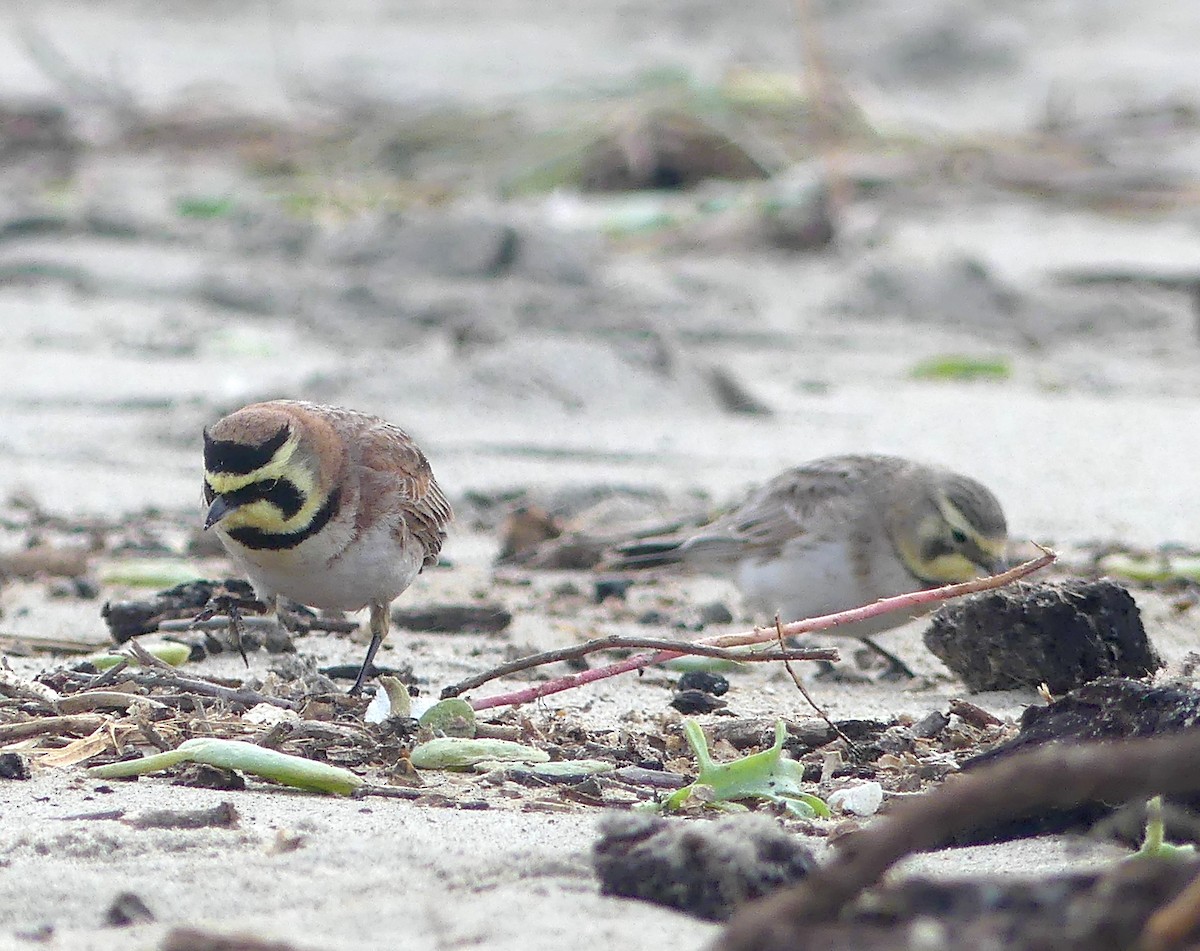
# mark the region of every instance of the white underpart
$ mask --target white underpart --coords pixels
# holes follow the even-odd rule
[[[780,557],[764,561],[745,558],[739,563],[736,580],[748,606],[770,619],[777,613],[784,623],[855,608],[885,597],[916,590],[922,586],[893,557],[878,557],[873,560],[873,572],[869,579],[859,578],[850,556],[849,543],[845,540],[829,540],[809,545],[798,539],[785,545]],[[896,612],[853,625],[837,627],[837,633],[865,636],[905,623],[915,612]]]
[[[340,555],[330,556],[339,546],[333,545],[330,535],[337,531],[336,522],[295,548],[287,550],[246,550],[221,532],[221,540],[262,599],[269,599],[278,594],[316,609],[357,611],[373,601],[389,603],[410,585],[422,568],[424,556],[423,548],[414,541],[401,550],[392,538],[390,526],[381,521],[367,531],[358,543],[347,546]]]

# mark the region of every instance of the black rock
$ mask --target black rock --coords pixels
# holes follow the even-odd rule
[[[1103,676],[1147,677],[1163,664],[1149,643],[1134,599],[1123,587],[1108,579],[1093,581],[1070,579],[1051,583],[1018,583],[972,596],[938,610],[924,636],[924,644],[974,691],[1010,689],[1046,684],[1052,692],[1062,693]]]
[[[614,597],[620,600],[624,600],[628,590],[633,582],[631,578],[603,578],[595,582],[593,599],[598,605],[610,597]]]
[[[719,601],[706,604],[699,608],[699,622],[705,626],[712,624],[727,624],[733,622],[733,614],[725,603]]]
[[[154,915],[139,896],[131,892],[123,892],[115,898],[105,914],[105,920],[108,925],[116,927],[124,927],[132,925],[152,922],[156,919]]]
[[[0,753],[0,779],[26,780],[30,779],[30,770],[27,762],[20,754],[12,752]]]
[[[603,894],[634,898],[671,907],[708,920],[726,920],[741,905],[803,879],[817,864],[808,849],[765,816],[739,815],[704,823],[678,822],[643,814],[606,815],[600,822],[601,837],[593,850],[593,862]]]
[[[681,676],[677,685],[679,690],[699,690],[714,696],[722,696],[729,690],[729,682],[724,676],[706,671],[688,671]]]
[[[934,738],[949,724],[949,716],[935,709],[915,723],[912,728],[913,734],[919,738]]]

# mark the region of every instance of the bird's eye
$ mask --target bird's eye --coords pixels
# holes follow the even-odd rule
[[[968,538],[965,532],[957,528],[953,528],[951,532],[951,536],[954,542],[959,545],[967,544]]]

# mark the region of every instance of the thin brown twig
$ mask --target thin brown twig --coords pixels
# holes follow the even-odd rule
[[[174,667],[154,655],[147,650],[135,639],[130,639],[126,645],[131,654],[143,668],[163,671],[174,674]]]
[[[129,661],[122,657],[118,662],[107,670],[97,675],[89,684],[89,689],[93,689],[110,685],[116,682],[117,678],[123,674],[129,667]]]
[[[1090,801],[1123,802],[1159,794],[1182,794],[1200,788],[1200,731],[1133,740],[1051,745],[1017,753],[911,799],[903,800],[881,821],[840,839],[833,859],[801,884],[750,906],[734,918],[714,947],[726,951],[748,951],[793,946],[788,936],[798,936],[814,922],[835,917],[844,906],[906,855],[942,846],[976,827],[1030,814],[1038,809],[1067,807]]]
[[[999,574],[938,588],[926,589],[880,600],[854,609],[789,623],[782,626],[784,637],[826,630],[844,624],[849,624],[886,614],[1003,586],[1051,564],[1058,558],[1054,552],[1042,546],[1037,546],[1043,551],[1042,555]],[[558,678],[516,691],[470,701],[476,711],[499,706],[522,704],[553,694],[624,673],[684,656],[685,652],[677,645],[672,649],[662,649],[652,653],[641,653],[609,665]],[[745,646],[774,640],[778,633],[773,629],[756,628],[750,632],[721,635],[695,642],[704,647],[730,647]]]
[[[578,645],[550,650],[516,659],[497,666],[444,688],[439,696],[443,699],[454,697],[503,676],[552,663],[576,659],[601,650],[620,649],[675,651],[682,655],[695,655],[735,661],[757,662],[779,660],[819,660],[836,661],[840,656],[835,648],[783,648],[779,651],[750,651],[717,647],[698,642],[682,642],[664,638],[647,638],[613,635],[593,639]]]
[[[856,759],[861,758],[861,751],[853,741],[833,722],[827,714],[815,701],[791,665],[790,660],[785,658],[783,664],[786,671],[804,698],[818,715],[846,745],[849,752]],[[784,647],[784,638],[781,621],[778,614],[775,619],[777,637],[782,650]]]

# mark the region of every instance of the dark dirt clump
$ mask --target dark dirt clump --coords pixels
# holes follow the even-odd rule
[[[963,762],[962,769],[969,770],[1032,747],[1050,743],[1127,739],[1153,736],[1193,729],[1200,721],[1200,691],[1177,685],[1154,686],[1133,680],[1104,677],[1074,691],[1048,705],[1027,707],[1022,717],[1018,736]],[[1068,831],[1082,831],[1113,814],[1113,804],[1091,801],[1069,808],[1054,808],[974,831],[958,840],[958,844],[971,844]],[[1200,809],[1200,789],[1193,795],[1173,799],[1191,810]],[[1196,827],[1175,829],[1168,818],[1168,832],[1194,838]]]
[[[640,899],[674,908],[707,920],[728,919],[740,905],[803,879],[816,865],[810,852],[769,818],[752,816],[733,816],[707,823],[673,822],[649,815],[628,814],[607,816],[601,823],[601,837],[594,848],[594,864],[604,894]]]
[[[999,690],[1046,685],[1055,693],[1065,692],[1103,676],[1148,676],[1163,664],[1149,643],[1136,604],[1125,588],[1107,579],[1092,581],[1070,579],[1052,583],[1019,583],[973,596],[939,610],[924,635],[924,644],[974,691]]]

